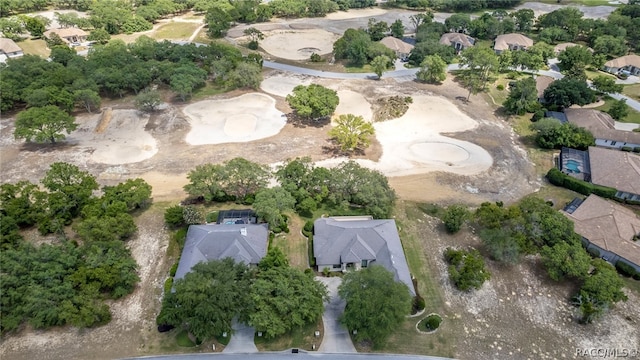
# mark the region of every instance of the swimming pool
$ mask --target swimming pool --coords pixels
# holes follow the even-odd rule
[[[569,161],[568,159],[564,167],[570,172],[573,173],[579,173],[581,172],[579,168],[580,163],[578,161],[571,159]]]

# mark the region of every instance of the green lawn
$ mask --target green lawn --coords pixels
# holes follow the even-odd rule
[[[303,270],[309,268],[308,249],[308,239],[300,233],[306,221],[296,214],[288,213],[287,216],[289,216],[288,225],[290,232],[277,234],[272,241],[271,246],[279,247],[288,257],[289,262],[291,266]]]
[[[625,85],[623,89],[623,94],[631,98],[637,99],[640,100],[640,84],[633,84],[629,85]]]
[[[640,124],[640,112],[634,110],[630,108],[629,109],[629,114],[624,118],[619,120],[617,120],[621,122],[634,123]],[[615,100],[609,97],[605,97],[605,104],[594,109],[607,112]]]
[[[315,345],[316,351],[322,341],[324,330],[322,319],[321,316],[317,323],[308,324],[300,328],[294,329],[290,332],[274,339],[266,339],[263,337],[254,336],[254,341],[259,351],[280,351],[293,348],[296,348],[309,351],[313,351],[313,345]],[[315,331],[320,331],[320,337],[315,337]]]
[[[562,5],[566,6],[571,5],[595,6],[616,6],[611,4],[609,0],[566,0],[562,1]],[[557,5],[559,1],[557,0],[535,0],[535,2],[539,2],[541,3]]]
[[[195,23],[187,22],[171,22],[161,26],[155,31],[151,35],[152,38],[157,39],[165,39],[174,40],[172,39],[187,40],[192,35],[194,31],[198,28],[199,24]]]
[[[192,100],[200,100],[205,98],[223,93],[226,91],[225,87],[221,86],[210,81],[207,81],[204,87],[199,88],[194,91],[192,96]]]
[[[373,73],[373,70],[369,64],[366,64],[360,67],[350,65],[346,66],[345,67],[345,71],[348,73]],[[384,78],[384,73],[383,76]]]
[[[37,55],[44,58],[48,58],[50,54],[50,50],[47,46],[45,40],[32,40],[28,39],[23,41],[18,42],[17,45],[23,50],[24,54]]]

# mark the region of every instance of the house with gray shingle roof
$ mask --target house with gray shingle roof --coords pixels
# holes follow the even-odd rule
[[[197,263],[227,258],[231,258],[236,262],[242,262],[249,265],[257,265],[267,252],[269,231],[267,224],[207,224],[205,225],[191,225],[187,232],[185,244],[175,276],[175,280],[183,278]]]
[[[394,274],[395,279],[406,284],[414,297],[416,293],[396,226],[394,219],[384,219],[376,220],[359,217],[330,217],[317,219],[314,224],[313,252],[319,272],[325,269],[336,271],[358,270],[369,266],[378,265],[382,266]]]
[[[614,202],[606,200],[595,195],[591,195],[583,201],[575,200],[568,207],[564,209],[563,214],[573,222],[575,227],[575,232],[581,235],[588,249],[596,248],[601,256],[613,264],[619,261],[624,262],[640,271],[640,233],[640,218],[631,210]]]

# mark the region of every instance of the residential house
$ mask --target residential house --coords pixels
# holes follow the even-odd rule
[[[640,133],[631,131],[619,130],[615,129],[615,120],[609,114],[593,109],[587,109],[567,108],[564,112],[569,122],[588,130],[593,134],[596,140],[596,145],[606,147],[619,149],[623,147],[632,147],[630,148],[640,147]]]
[[[505,50],[509,50],[513,51],[520,50],[526,50],[534,44],[533,40],[521,34],[515,33],[510,33],[497,36],[494,42],[494,51],[498,54]]]
[[[379,41],[388,48],[394,51],[397,57],[401,59],[406,60],[414,47],[414,45],[408,43],[400,39],[390,36],[388,36]]]
[[[605,186],[617,189],[618,191],[615,196],[620,199],[636,201],[640,201],[640,154],[597,147],[589,147],[588,151],[583,151],[567,148],[563,148],[560,155],[559,164],[560,170],[564,173],[580,180],[587,181],[597,185]]]
[[[616,197],[622,199],[626,199],[636,201],[640,201],[640,154],[637,154],[623,151],[619,151],[596,147],[590,147],[588,151],[589,155],[590,172],[591,182],[598,185],[607,186],[618,190]]]
[[[457,54],[458,53],[466,48],[474,46],[475,42],[475,39],[465,34],[461,33],[445,33],[440,37],[439,43],[444,45],[453,46]]]
[[[544,92],[555,79],[551,77],[547,76],[536,76],[535,80],[536,82],[536,86],[538,101],[542,103],[544,103],[545,102],[544,97]]]
[[[640,55],[630,54],[632,55],[626,55],[606,62],[603,67],[604,71],[615,74],[622,72],[628,72],[629,75],[633,75],[640,76]]]
[[[379,220],[374,220],[369,217],[329,217],[316,220],[314,224],[314,231],[313,252],[319,271],[338,271],[357,270],[374,265],[381,265],[394,274],[395,281],[401,281],[407,285],[412,295],[416,294],[401,242],[398,233],[395,221],[391,219]]]
[[[619,261],[626,263],[640,272],[640,218],[631,210],[614,202],[606,200],[595,195],[591,195],[583,201],[577,199],[564,209],[563,214],[573,222],[575,227],[575,232],[582,236],[583,242],[589,250],[594,248],[598,250],[600,256],[614,265]]]
[[[570,47],[579,46],[583,46],[581,45],[569,42],[565,42],[567,43],[562,43],[557,45],[554,47],[554,51],[555,55],[557,55],[561,52],[565,50]],[[587,48],[589,51],[593,53],[593,49],[589,48]]]
[[[44,37],[51,38],[52,34],[58,35],[63,41],[69,45],[85,42],[89,34],[83,30],[78,28],[72,27],[67,28],[53,29],[44,32]]]
[[[183,251],[179,263],[174,279],[182,279],[197,263],[215,260],[221,260],[225,258],[231,258],[238,262],[242,262],[249,265],[257,265],[267,252],[269,231],[267,224],[208,224],[204,225],[191,225],[188,230]]]
[[[13,40],[6,38],[0,38],[0,62],[2,63],[6,62],[7,59],[12,58],[20,57],[24,55],[23,51]]]

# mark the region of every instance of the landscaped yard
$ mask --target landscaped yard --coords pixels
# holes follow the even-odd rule
[[[36,55],[40,56],[44,58],[48,58],[51,50],[47,46],[45,40],[32,40],[28,39],[30,40],[25,40],[18,43],[18,46],[23,49],[24,54]]]
[[[192,22],[170,22],[166,24],[159,27],[151,36],[152,38],[157,39],[182,40],[188,40],[195,30],[196,30],[200,24]]]
[[[302,235],[301,231],[303,226],[304,226],[305,220],[295,214],[288,214],[289,218],[288,224],[290,232],[277,234],[272,241],[271,246],[279,247],[287,255],[291,266],[303,270],[309,268],[307,238]]]
[[[256,346],[259,351],[280,351],[293,348],[309,351],[313,351],[313,345],[317,350],[322,341],[324,330],[322,319],[321,317],[318,322],[314,324],[309,324],[303,327],[294,330],[277,338],[268,340],[263,337],[256,336],[254,339]],[[315,334],[316,330],[320,332],[320,336],[316,338]]]
[[[629,85],[625,85],[623,89],[623,94],[631,98],[636,99],[640,99],[640,84],[633,84]]]
[[[624,118],[619,120],[617,120],[621,122],[634,123],[640,124],[640,112],[636,111],[631,108],[629,108],[629,114]],[[615,100],[609,97],[605,97],[605,104],[596,108],[595,109],[606,112],[607,111],[608,111],[612,104]]]

